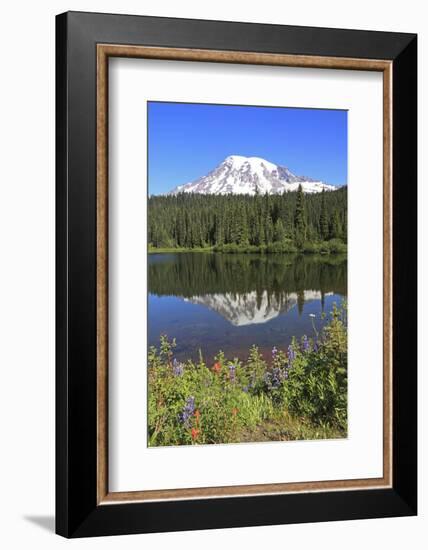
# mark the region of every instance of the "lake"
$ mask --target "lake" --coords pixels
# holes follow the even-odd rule
[[[339,305],[347,295],[347,256],[332,256],[277,254],[221,254],[203,253],[152,254],[148,255],[148,344],[158,346],[160,334],[166,334],[169,339],[176,338],[177,345],[174,354],[179,360],[197,359],[200,350],[208,364],[212,363],[215,354],[220,350],[224,351],[227,357],[245,359],[251,346],[256,345],[268,360],[273,346],[284,349],[289,345],[293,336],[314,335],[314,325],[318,331],[325,321],[321,317],[322,312],[330,312],[335,301]]]

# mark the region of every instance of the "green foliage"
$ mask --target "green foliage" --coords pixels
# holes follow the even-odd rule
[[[335,209],[329,226],[329,235],[330,239],[332,239],[341,240],[343,236],[342,224],[340,218],[339,213],[337,209]]]
[[[299,186],[297,193],[295,213],[294,219],[295,233],[295,240],[296,246],[300,249],[303,245],[306,240],[307,230],[305,200],[301,184]]]
[[[324,330],[321,341],[316,346],[310,345],[307,352],[298,354],[289,373],[288,383],[283,386],[283,400],[288,410],[292,415],[309,419],[312,423],[320,425],[331,423],[346,431],[347,417],[347,344],[346,307],[339,309],[334,306],[330,322]]]
[[[296,249],[302,249],[308,241],[317,243],[331,239],[339,239],[346,243],[347,229],[347,188],[343,187],[335,191],[304,195],[301,189],[280,195],[203,195],[182,193],[174,196],[151,196],[148,201],[148,230],[149,250],[160,248],[182,249],[213,248],[221,252],[223,246],[234,245],[224,251],[242,250],[248,247],[257,247],[250,249],[261,251],[266,246],[287,241]]]
[[[149,351],[149,399],[148,410],[150,446],[200,444],[282,439],[308,439],[346,436],[347,428],[347,334],[346,303],[340,308],[334,307],[329,320],[320,333],[314,330],[313,338],[303,337],[300,343],[294,340],[287,350],[273,349],[270,365],[263,357],[256,346],[251,347],[246,362],[228,359],[220,351],[212,364],[207,364],[201,356],[197,363],[190,361],[182,363],[173,358],[175,343],[162,336],[159,350],[152,346]]]
[[[339,239],[333,239],[328,242],[329,253],[337,253],[339,254],[342,253],[346,253],[347,249],[347,246]]]
[[[339,239],[332,239],[328,241],[314,242],[307,242],[302,245],[301,252],[305,253],[326,254],[346,254],[347,250],[347,246]]]
[[[280,218],[276,221],[274,231],[274,241],[277,242],[282,243],[285,239],[285,231],[283,223],[281,219]]]
[[[327,240],[329,236],[329,223],[326,204],[325,194],[327,193],[323,189],[322,193],[321,206],[321,210],[319,224],[319,230],[320,236],[322,240]]]
[[[298,250],[296,246],[292,241],[283,239],[285,240],[281,241],[278,241],[268,245],[265,250],[269,253],[294,253],[298,252]]]

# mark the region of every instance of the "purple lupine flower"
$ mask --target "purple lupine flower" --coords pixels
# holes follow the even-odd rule
[[[265,372],[264,377],[264,382],[268,387],[268,389],[271,389],[272,387],[271,380],[271,376],[270,372]]]
[[[280,387],[281,384],[284,377],[284,373],[282,369],[280,368],[276,367],[272,369],[271,376],[271,381],[272,387],[276,388]]]
[[[305,352],[309,351],[309,343],[308,339],[306,335],[304,335],[302,339],[302,350]]]
[[[234,365],[233,363],[229,365],[229,371],[230,379],[233,383],[235,381],[236,375],[236,365]]]
[[[195,409],[195,399],[193,396],[189,396],[187,399],[182,412],[180,413],[179,418],[179,419],[185,426],[187,429],[190,425],[190,420],[194,413]]]
[[[288,366],[291,367],[296,357],[296,354],[292,346],[290,345],[289,344],[287,352],[288,360]]]
[[[277,356],[278,351],[275,345],[272,349],[272,359],[275,360]]]
[[[248,393],[249,388],[248,386],[244,386],[243,385],[242,390],[244,393]]]
[[[173,375],[176,377],[178,377],[182,375],[184,371],[184,366],[182,363],[178,362],[176,358],[174,358],[173,363]]]

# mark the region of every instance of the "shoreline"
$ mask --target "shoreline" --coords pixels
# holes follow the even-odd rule
[[[179,253],[204,253],[227,254],[267,254],[271,255],[279,254],[300,255],[347,256],[347,250],[339,251],[304,250],[268,250],[265,248],[255,247],[251,247],[240,249],[236,248],[223,250],[216,250],[215,247],[197,248],[173,248],[164,247],[160,248],[149,248],[147,252],[149,255]]]

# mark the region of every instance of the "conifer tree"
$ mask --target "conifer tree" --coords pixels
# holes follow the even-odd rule
[[[248,246],[249,242],[249,234],[247,218],[245,207],[241,204],[240,211],[240,227],[239,244],[243,246]]]
[[[305,207],[303,191],[300,184],[297,193],[296,201],[295,218],[295,240],[297,247],[301,248],[306,240],[306,224]]]
[[[257,232],[257,239],[255,244],[259,246],[262,246],[266,244],[265,235],[265,230],[262,212],[258,212],[256,216]]]
[[[224,233],[223,222],[223,218],[221,213],[218,213],[215,218],[215,235],[214,237],[216,246],[217,245],[223,245],[224,243]]]
[[[330,238],[335,238],[339,239],[342,237],[342,233],[340,219],[339,214],[337,209],[335,209],[332,217],[330,231]]]
[[[329,229],[329,221],[327,216],[326,205],[325,190],[322,191],[321,206],[321,212],[319,222],[319,228],[322,241],[328,239],[330,230]]]
[[[272,243],[274,238],[274,228],[272,218],[270,214],[270,212],[267,217],[265,235],[266,233],[266,244],[268,244],[268,245]]]
[[[274,241],[279,242],[283,242],[285,238],[285,231],[283,223],[282,223],[281,219],[278,219],[275,224],[274,231]]]
[[[344,219],[344,222],[342,228],[342,239],[346,244],[347,242],[347,209],[345,205],[343,217]]]

